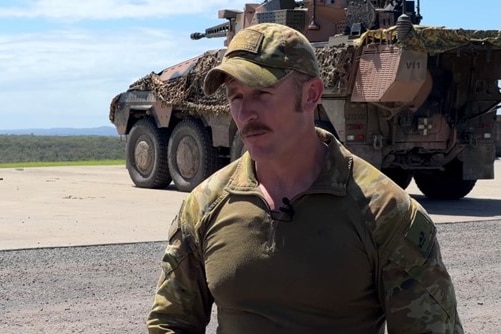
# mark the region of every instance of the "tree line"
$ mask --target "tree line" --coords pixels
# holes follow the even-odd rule
[[[124,159],[125,145],[125,141],[119,137],[97,136],[48,136],[26,135],[0,135],[0,163],[31,162],[77,161],[102,160],[111,160]]]

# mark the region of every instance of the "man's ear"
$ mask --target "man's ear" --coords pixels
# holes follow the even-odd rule
[[[322,80],[318,78],[313,78],[306,83],[305,87],[305,95],[303,100],[305,104],[304,106],[306,110],[315,110],[323,94],[324,90],[324,86]]]

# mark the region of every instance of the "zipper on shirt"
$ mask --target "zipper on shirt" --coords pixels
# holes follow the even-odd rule
[[[271,210],[271,209],[267,202],[263,198],[263,202],[265,203],[267,211],[267,216],[269,223],[269,227],[267,239],[265,246],[266,252],[271,253],[275,251],[277,245],[276,234],[279,222],[286,222],[287,213],[282,212],[279,210]]]
[[[267,213],[267,214],[269,222],[269,228],[267,241],[265,245],[265,249],[267,253],[271,253],[275,251],[276,247],[276,232],[278,221],[274,220],[270,212]]]
[[[263,196],[260,193],[259,196],[265,205],[266,215],[268,219],[269,224],[269,228],[267,238],[265,245],[265,252],[270,253],[276,251],[277,245],[277,239],[276,234],[279,222],[291,222],[293,218],[293,214],[287,213],[278,209],[273,211],[270,206]],[[297,204],[298,195],[297,195],[289,201],[289,204],[294,201]]]

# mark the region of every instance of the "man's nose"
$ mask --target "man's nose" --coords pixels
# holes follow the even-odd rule
[[[253,103],[251,98],[243,98],[240,103],[238,107],[238,109],[236,113],[237,117],[237,121],[241,124],[244,124],[250,121],[257,119],[258,117],[255,107],[255,104]]]

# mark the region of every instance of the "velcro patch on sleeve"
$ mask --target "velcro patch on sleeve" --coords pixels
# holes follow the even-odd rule
[[[412,223],[405,236],[405,239],[420,250],[424,257],[427,257],[430,252],[435,240],[436,228],[434,224],[427,215],[419,211],[417,211]]]

